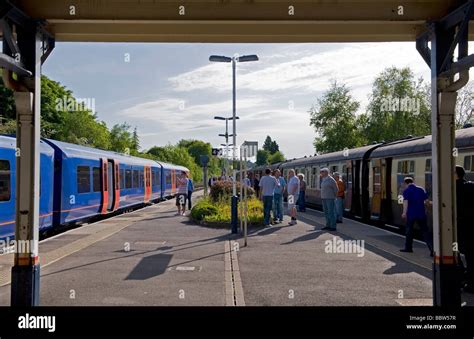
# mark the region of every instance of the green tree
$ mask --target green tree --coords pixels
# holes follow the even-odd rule
[[[270,153],[273,154],[277,152],[279,152],[279,146],[275,140],[273,140],[270,147]]]
[[[79,111],[71,112],[62,117],[62,125],[57,125],[58,130],[54,131],[55,139],[58,140],[106,150],[110,149],[110,145],[109,132],[105,123],[103,122],[98,122],[96,116],[87,110],[83,110]]]
[[[361,146],[364,141],[357,128],[357,122],[356,113],[360,105],[352,96],[349,89],[345,84],[341,84],[334,80],[330,87],[310,110],[310,125],[313,126],[318,136],[315,138],[314,145],[317,152],[331,152],[341,150],[345,148],[351,148]]]
[[[110,132],[110,144],[111,142],[110,150],[123,153],[127,153],[132,154],[134,150],[133,148],[134,144],[133,135],[130,131],[130,126],[126,122],[121,124],[117,124],[113,126]]]
[[[272,141],[271,137],[267,135],[267,136],[263,144],[263,150],[265,150],[269,152],[271,152],[272,142]]]
[[[276,151],[275,153],[269,155],[268,160],[269,164],[273,164],[284,161],[285,160],[284,156],[280,151]]]
[[[456,128],[461,129],[465,124],[469,123],[474,124],[474,83],[472,80],[458,92],[456,107]]]
[[[196,164],[200,164],[200,156],[202,155],[206,155],[211,156],[212,154],[212,148],[211,144],[200,140],[186,140],[182,139],[177,145],[178,147],[182,147],[188,150],[189,154],[193,157]]]
[[[3,81],[1,75],[1,69],[0,71],[0,117],[2,123],[6,123],[9,120],[16,119],[16,112],[14,99],[12,90],[9,89],[4,86]]]
[[[152,155],[155,160],[167,162],[187,167],[190,171],[192,177],[195,182],[201,182],[203,174],[202,172],[202,168],[196,164],[193,157],[189,154],[187,149],[179,146],[167,145],[168,146],[160,147],[156,146],[149,149],[147,153]]]
[[[366,115],[360,117],[364,124],[361,124],[363,132],[366,136],[369,142],[379,141],[391,141],[405,137],[409,135],[418,136],[427,135],[431,133],[431,122],[430,95],[429,86],[425,85],[422,78],[415,80],[414,75],[410,68],[401,68],[391,67],[384,70],[374,81],[372,88],[372,92]]]
[[[138,152],[140,146],[139,135],[138,137],[137,127],[135,127],[133,132],[132,137],[131,149],[137,152]]]
[[[0,123],[0,134],[16,134],[16,120],[5,120]]]
[[[275,140],[272,140],[270,136],[267,136],[264,142],[263,146],[263,150],[265,150],[269,152],[270,154],[274,154],[275,152],[279,151],[279,146]]]
[[[257,151],[256,160],[256,165],[258,166],[265,165],[269,164],[269,163],[268,159],[270,155],[269,151],[262,149]]]

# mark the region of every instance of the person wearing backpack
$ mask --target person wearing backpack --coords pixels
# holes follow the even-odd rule
[[[464,254],[466,263],[464,268],[465,272],[464,276],[465,280],[463,284],[464,292],[474,293],[474,227],[473,223],[474,217],[474,207],[472,203],[474,195],[474,182],[468,181],[465,178],[465,169],[461,166],[456,166],[455,170],[456,186],[456,208],[458,237],[459,251]]]

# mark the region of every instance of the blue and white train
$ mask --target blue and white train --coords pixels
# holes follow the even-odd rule
[[[48,139],[40,139],[40,213],[39,226],[41,234],[48,230],[56,230],[68,225],[84,222],[100,216],[129,209],[153,202],[157,202],[175,195],[177,175],[183,171],[190,173],[186,167],[126,155]],[[0,240],[8,238],[13,240],[15,231],[16,171],[16,138],[9,136],[0,136]]]

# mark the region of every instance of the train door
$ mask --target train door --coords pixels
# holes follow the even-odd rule
[[[381,216],[382,220],[386,222],[392,220],[392,168],[393,158],[386,158],[383,162],[384,166],[383,167],[383,174],[382,183],[384,186],[382,199]]]
[[[366,220],[370,220],[370,207],[369,186],[370,164],[370,160],[363,159],[361,162],[361,177],[360,181],[361,185],[361,217]]]
[[[102,196],[101,209],[101,213],[103,214],[107,213],[108,205],[109,205],[108,174],[108,162],[106,158],[102,158],[101,161],[101,167],[102,175],[101,186]]]
[[[352,201],[353,205],[352,208],[353,214],[357,217],[361,217],[361,199],[360,188],[361,184],[360,180],[361,176],[361,161],[359,160],[355,160],[357,161],[353,161],[353,194]]]
[[[382,198],[382,159],[377,159],[372,161],[372,190],[371,213],[371,218],[375,219],[379,219],[381,214]]]
[[[353,192],[352,173],[352,161],[347,161],[346,163],[344,175],[346,176],[342,179],[345,180],[346,186],[346,195],[344,201],[344,207],[346,211],[351,211],[352,203]]]
[[[176,192],[176,172],[173,168],[171,171],[171,180],[172,178],[171,183],[172,186],[171,191],[172,195],[174,195]]]
[[[120,198],[120,175],[119,162],[116,160],[113,161],[114,171],[114,198],[113,210],[117,210],[119,208]]]
[[[114,177],[114,165],[113,160],[108,159],[107,174],[107,194],[108,196],[107,211],[112,211],[114,206]]]
[[[149,202],[151,198],[151,192],[152,194],[151,185],[151,170],[150,166],[145,166],[144,168],[145,172],[144,179],[144,185],[145,193],[144,200],[145,202]]]

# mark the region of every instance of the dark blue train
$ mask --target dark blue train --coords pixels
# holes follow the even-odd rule
[[[40,232],[90,220],[98,216],[125,210],[145,204],[162,200],[175,195],[177,175],[182,171],[189,173],[187,168],[180,166],[67,143],[42,138],[40,145],[40,218],[39,222]],[[0,136],[0,240],[13,239],[15,231],[16,169],[16,138],[8,136]]]

